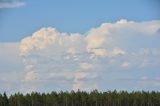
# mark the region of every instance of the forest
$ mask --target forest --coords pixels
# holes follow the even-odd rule
[[[119,91],[113,90],[115,91],[99,92],[98,90],[94,90],[90,92],[83,91],[77,90],[79,91],[69,91],[71,92],[66,91],[54,92],[54,91],[50,93],[43,93],[35,92],[24,94],[20,93],[16,93],[8,96],[7,95],[5,91],[3,94],[0,94],[0,106],[160,106],[160,92],[156,91],[135,91],[131,92],[123,91]]]

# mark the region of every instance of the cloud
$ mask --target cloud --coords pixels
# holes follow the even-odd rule
[[[30,81],[32,81],[36,79],[36,77],[34,71],[30,71],[26,74],[25,79],[25,80]]]
[[[26,73],[25,74],[24,68],[25,68],[21,58],[19,55],[19,43],[17,42],[13,43],[0,43],[0,84],[1,86],[0,91],[1,93],[5,91],[9,93],[9,94],[15,92],[20,91],[20,89],[22,85],[22,81]]]
[[[127,70],[132,73],[133,70],[137,70],[154,69],[155,67],[160,68],[158,64],[160,63],[158,59],[160,56],[159,48],[160,50],[160,43],[156,40],[160,37],[157,31],[160,27],[160,21],[137,22],[124,20],[121,20],[115,23],[104,23],[97,28],[93,28],[83,35],[79,33],[63,33],[54,28],[49,27],[47,28],[42,28],[31,35],[23,39],[22,40],[19,47],[22,58],[25,65],[25,69],[26,73],[25,78],[26,85],[32,82],[37,83],[40,85],[44,85],[39,83],[41,81],[47,81],[46,84],[50,85],[49,81],[54,81],[54,83],[61,89],[83,89],[87,90],[92,89],[99,88],[99,86],[104,86],[102,82],[115,80],[115,77],[125,77],[129,75],[123,76],[120,71]],[[110,78],[112,71],[117,73],[114,78]],[[157,44],[153,44],[154,41]],[[33,88],[35,89],[37,85]]]
[[[1,0],[0,3],[0,8],[16,8],[21,7],[26,5],[26,3],[21,0]]]
[[[83,69],[89,69],[93,67],[93,65],[89,63],[80,63],[80,67]]]
[[[99,90],[114,89],[139,90],[143,89],[148,90],[159,90],[160,86],[159,79],[160,59],[160,44],[159,40],[160,38],[159,33],[160,25],[160,21],[137,22],[124,20],[119,21],[114,23],[104,23],[98,27],[91,29],[83,35],[79,33],[67,33],[59,32],[57,29],[49,27],[50,28],[43,28],[35,32],[31,35],[21,40],[21,42],[9,43],[0,43],[0,85],[2,85],[0,92],[6,91],[11,93],[20,91],[23,92],[30,92],[34,90],[38,91],[65,90],[78,89],[85,90],[89,90],[98,88]]]
[[[84,67],[86,68],[83,64],[83,68],[79,72],[79,63],[83,58],[85,61],[85,56],[86,55],[82,54],[86,52],[86,41],[84,40],[84,36],[81,35],[77,33],[72,34],[68,35],[67,33],[61,33],[56,30],[57,29],[51,28],[43,28],[38,31],[34,33],[31,37],[28,37],[22,40],[20,47],[21,54],[20,52],[20,54],[23,58],[24,62],[26,65],[26,72],[27,70],[26,77],[26,81],[35,80],[35,76],[36,77],[38,81],[40,79],[44,80],[48,80],[48,75],[49,75],[51,79],[52,77],[56,79],[61,78],[63,78],[63,80],[68,79],[75,79],[77,78],[76,74],[79,73],[83,73]],[[45,73],[42,77],[41,73]],[[33,66],[32,67],[28,69],[29,66]],[[74,84],[76,82],[69,82]],[[75,87],[72,86],[74,90]],[[36,76],[33,74],[36,73]],[[77,84],[78,80],[76,80]],[[86,77],[89,75],[87,74],[88,75],[84,77]],[[80,82],[83,83],[83,81]]]
[[[0,73],[14,72],[14,70],[20,71],[21,73],[21,69],[22,71],[24,67],[24,63],[23,65],[20,55],[19,57],[19,43],[15,43],[17,42],[13,43],[0,43]]]
[[[122,80],[126,82],[132,82],[133,81],[136,85],[136,89],[149,90],[154,90],[160,87],[160,81],[159,77],[156,77],[152,78],[148,76],[142,76],[138,78],[131,77],[131,78],[124,79],[120,79],[122,82]]]
[[[128,62],[124,62],[120,65],[123,67],[129,67],[130,63]]]

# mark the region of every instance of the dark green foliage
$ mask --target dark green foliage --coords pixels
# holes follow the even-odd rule
[[[41,93],[33,92],[29,94],[25,94],[17,93],[8,97],[7,97],[6,93],[2,94],[0,94],[0,106],[160,106],[160,92],[156,92],[154,91],[150,92],[146,92],[144,91],[140,92],[138,91],[129,93],[125,91],[116,92],[118,91],[114,90],[116,91],[100,92],[99,92],[96,90],[90,91],[92,92],[87,92],[78,90],[77,92],[73,91],[69,92],[64,92],[62,91],[58,93],[57,92],[45,93]]]

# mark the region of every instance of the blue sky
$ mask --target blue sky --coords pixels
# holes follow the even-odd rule
[[[135,21],[139,21],[156,20],[160,18],[160,14],[159,14],[158,10],[160,10],[160,4],[159,0],[123,0],[119,1],[115,0],[75,0],[69,0],[65,1],[59,0],[37,0],[39,1],[33,0],[25,0],[25,5],[21,7],[17,8],[1,8],[0,11],[0,36],[0,42],[14,42],[19,41],[26,36],[31,34],[34,31],[42,27],[46,27],[50,26],[55,27],[59,30],[63,32],[69,32],[67,33],[75,32],[84,33],[90,29],[90,28],[98,26],[102,23],[107,22],[114,22],[121,19],[125,19]]]
[[[0,2],[0,92],[8,91],[8,93],[21,92],[25,93],[33,91],[48,92],[53,90],[57,91],[64,90],[75,90],[79,89],[84,90],[90,90],[97,89],[102,91],[118,89],[119,90],[126,90],[130,91],[135,90],[160,90],[160,84],[160,38],[160,0],[88,0],[68,0],[66,1],[58,0],[2,0]]]

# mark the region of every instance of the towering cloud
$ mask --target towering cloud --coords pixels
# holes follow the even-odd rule
[[[104,82],[113,81],[113,79],[123,78],[123,74],[118,74],[123,70],[134,70],[136,66],[140,70],[142,70],[146,67],[153,67],[154,65],[160,68],[158,65],[160,61],[155,58],[160,57],[159,49],[160,51],[160,43],[156,40],[160,38],[159,34],[160,25],[160,21],[138,22],[129,21],[125,20],[121,20],[115,23],[104,23],[98,27],[90,30],[84,35],[77,33],[71,33],[71,34],[59,32],[54,28],[43,28],[34,33],[30,36],[23,39],[20,44],[20,54],[23,58],[23,61],[25,65],[26,74],[25,79],[26,87],[29,83],[34,82],[35,88],[44,86],[41,82],[45,82],[45,86],[50,86],[55,86],[60,89],[81,89],[85,90],[99,88],[106,85]],[[110,78],[108,75],[115,71],[118,73],[114,75],[114,78]],[[155,62],[152,64],[153,57]],[[144,56],[143,58],[140,56]],[[35,83],[39,85],[35,85]]]

